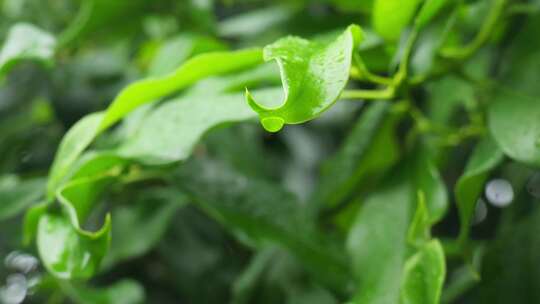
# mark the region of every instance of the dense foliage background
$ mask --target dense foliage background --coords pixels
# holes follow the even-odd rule
[[[213,0],[0,0],[0,261],[0,303],[274,303],[303,304],[362,303],[540,303],[540,207],[540,2],[536,0],[324,0],[313,1]]]

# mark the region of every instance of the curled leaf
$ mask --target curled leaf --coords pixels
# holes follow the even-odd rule
[[[262,126],[269,132],[277,132],[286,124],[292,124],[301,123],[315,118],[332,105],[338,98],[347,83],[349,78],[352,55],[356,47],[360,43],[362,36],[360,27],[356,25],[351,25],[340,35],[332,41],[328,42],[309,41],[298,37],[289,37],[281,39],[265,47],[263,51],[263,57],[265,61],[275,60],[279,66],[284,90],[284,99],[278,106],[269,106],[267,102],[263,103],[257,102],[250,92],[246,89],[246,98],[249,105],[259,114]]]
[[[59,278],[65,279],[82,278],[88,278],[96,272],[103,257],[109,245],[110,239],[110,230],[111,224],[109,215],[101,229],[94,233],[87,233],[75,228],[66,216],[47,213],[40,217],[38,229],[37,240],[38,251],[45,266],[51,274]]]

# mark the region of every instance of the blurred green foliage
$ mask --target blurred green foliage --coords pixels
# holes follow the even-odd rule
[[[0,303],[246,303],[330,304],[535,303],[540,302],[540,274],[537,270],[540,185],[540,51],[540,2],[536,0],[306,0],[284,1],[246,0],[0,0],[0,260]]]

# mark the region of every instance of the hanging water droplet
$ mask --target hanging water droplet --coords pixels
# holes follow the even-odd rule
[[[514,197],[513,189],[511,185],[507,180],[501,179],[493,179],[486,185],[485,192],[486,197],[491,204],[497,207],[504,207],[509,205],[512,201]]]
[[[38,265],[38,261],[37,258],[31,255],[23,253],[16,251],[14,251],[7,255],[4,261],[6,267],[23,273],[28,273],[36,269]]]
[[[530,178],[527,183],[526,188],[529,194],[536,198],[540,198],[540,172],[535,172]]]
[[[17,304],[22,303],[26,296],[27,292],[27,282],[25,277],[21,274],[12,274],[6,278],[7,283],[5,287],[0,288],[0,302],[6,304]]]
[[[267,117],[261,119],[261,123],[265,129],[269,132],[277,132],[282,129],[284,124],[284,120],[280,117]]]
[[[475,225],[480,223],[486,219],[488,211],[487,206],[485,202],[482,198],[479,198],[476,205],[473,219],[472,224]]]

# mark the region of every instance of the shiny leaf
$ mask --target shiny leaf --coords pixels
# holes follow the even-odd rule
[[[110,239],[109,235],[111,226],[110,217],[107,217],[103,226],[100,230],[94,233],[87,233],[76,228],[68,218],[62,215],[50,214],[45,214],[40,217],[37,238],[37,245],[39,254],[44,265],[50,273],[59,278],[64,279],[87,278],[93,275],[98,269],[101,261],[109,245]]]
[[[284,124],[293,124],[305,122],[318,116],[332,105],[338,98],[348,81],[352,55],[356,47],[360,43],[362,36],[360,28],[355,25],[350,25],[346,31],[330,42],[309,41],[298,37],[289,37],[281,39],[264,48],[263,55],[265,61],[275,60],[280,69],[284,91],[284,97],[282,101],[272,100],[271,104],[267,102],[263,103],[257,102],[258,97],[246,90],[246,99],[249,104],[259,115],[263,126],[267,131],[276,132],[280,130]]]
[[[221,74],[249,67],[261,63],[261,50],[255,49],[242,51],[232,52],[219,52],[202,54],[189,60],[172,73],[165,76],[140,80],[130,85],[120,92],[106,111],[89,115],[78,122],[63,139],[50,172],[50,176],[48,184],[48,197],[52,197],[66,175],[71,166],[96,137],[100,133],[108,128],[138,107],[151,102],[155,102],[160,98],[182,89],[202,79],[212,75]]]
[[[438,240],[433,240],[420,248],[418,252],[408,259],[405,265],[403,284],[401,291],[401,299],[400,303],[405,304],[436,304],[440,303],[440,298],[446,272],[445,259],[443,250],[441,245]]]

